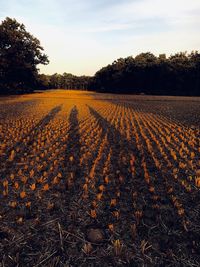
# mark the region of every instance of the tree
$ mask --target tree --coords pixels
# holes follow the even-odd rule
[[[129,57],[124,59],[120,58],[107,66],[98,71],[90,81],[88,87],[90,90],[94,90],[100,92],[139,94],[143,93],[147,94],[158,95],[200,95],[200,55],[197,51],[190,54],[185,52],[177,53],[167,58],[165,54],[161,54],[157,57],[150,52],[138,54],[135,58]]]
[[[38,76],[37,83],[37,87],[42,90],[45,90],[50,88],[50,75],[40,74]]]
[[[20,92],[30,90],[32,90],[37,83],[38,72],[37,65],[40,64],[48,64],[49,62],[47,56],[43,52],[43,48],[40,44],[40,41],[28,32],[26,30],[24,24],[21,24],[15,20],[7,17],[0,25],[0,93]]]
[[[89,76],[76,76],[70,73],[63,72],[65,73],[61,74],[58,74],[56,73],[52,75],[48,75],[42,74],[39,75],[38,86],[41,89],[61,89],[59,88],[66,89],[86,90],[87,90],[89,82],[90,84],[91,77]]]

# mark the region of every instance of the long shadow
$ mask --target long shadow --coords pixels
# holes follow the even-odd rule
[[[198,191],[194,191],[189,193],[185,190],[182,189],[180,183],[177,182],[173,177],[170,169],[163,165],[162,170],[158,170],[156,166],[154,166],[153,160],[147,152],[146,157],[153,169],[150,169],[150,173],[154,178],[154,172],[158,178],[155,182],[155,185],[157,185],[162,193],[161,198],[161,204],[164,204],[159,212],[164,223],[165,224],[159,222],[160,231],[162,232],[159,239],[161,239],[161,244],[166,244],[165,242],[167,242],[165,230],[168,228],[169,231],[174,232],[174,236],[180,238],[177,234],[179,230],[183,232],[182,238],[185,237],[188,242],[192,235],[195,240],[198,235],[196,232],[196,225],[199,225],[198,217],[196,213],[199,203],[199,196]],[[165,186],[165,182],[166,178],[173,188],[174,192],[173,193],[179,198],[182,203],[186,213],[186,218],[192,221],[192,225],[189,231],[184,231],[182,230],[182,226],[181,221],[177,214],[177,211],[169,201],[169,196],[166,192]],[[126,101],[121,102],[115,101],[111,101],[107,100],[107,102],[124,107],[124,104],[130,108],[134,110],[136,108],[137,113],[141,110],[137,110],[144,101],[140,101],[140,104],[135,101],[129,103]],[[152,113],[156,116],[156,110],[149,109],[147,105],[143,107],[141,106],[142,113]],[[146,151],[147,151],[147,146],[144,141],[144,139],[142,136],[142,142]],[[162,112],[160,115],[168,119],[167,113]],[[154,149],[156,152],[157,156],[163,158],[159,151]],[[188,233],[190,233],[188,238],[188,241],[186,237]],[[145,103],[149,103],[151,106],[151,100]],[[173,243],[175,244],[176,242],[172,242],[171,247]],[[167,243],[168,248],[170,246]],[[178,121],[173,121],[176,123]],[[179,139],[180,143],[182,141]]]
[[[107,131],[108,140],[110,144],[113,148],[117,150],[117,152],[115,155],[116,159],[114,159],[114,166],[123,167],[122,165],[123,163],[118,162],[118,160],[117,160],[122,148],[128,152],[129,149],[133,150],[137,148],[133,147],[133,144],[128,141],[124,135],[123,135],[112,125],[95,110],[89,106],[88,107],[90,112],[97,120],[99,125],[102,129],[105,134]],[[123,168],[121,169],[123,172]]]
[[[80,169],[81,171],[80,164],[80,153],[81,155],[80,148],[81,145],[80,142],[79,123],[78,120],[78,109],[74,106],[71,111],[69,118],[69,131],[67,147],[66,153],[65,155],[64,166],[67,167],[67,171],[69,172],[73,172],[75,174],[75,178],[78,179],[79,178],[81,174]]]
[[[54,108],[42,119],[25,135],[12,147],[7,151],[6,155],[3,156],[2,155],[0,163],[1,161],[0,167],[1,165],[1,172],[3,168],[4,170],[8,168],[13,165],[13,163],[8,161],[6,161],[10,154],[12,150],[14,150],[18,147],[20,148],[20,152],[16,154],[15,161],[21,158],[21,153],[23,153],[28,150],[31,145],[32,145],[38,134],[40,130],[44,128],[51,120],[53,120],[56,115],[61,109],[62,106],[61,105]],[[23,140],[27,138],[28,137],[30,138],[28,142],[26,143],[23,142]]]
[[[195,201],[194,200],[198,194],[198,191],[193,191],[193,193],[192,194],[187,192],[186,190],[182,190],[181,187],[180,183],[174,179],[171,172],[172,170],[163,165],[162,171],[158,170],[157,169],[157,173],[159,176],[159,185],[164,184],[165,180],[166,175],[167,176],[167,180],[173,185],[174,191],[181,200],[182,203],[185,208],[187,215],[194,210],[195,205]],[[158,135],[158,139],[164,147],[165,152],[167,155],[170,161],[175,166],[172,168],[176,168],[175,167],[179,169],[178,160],[176,163],[170,153],[170,148],[174,149],[174,145],[171,142],[166,145],[162,143],[161,137],[159,136]],[[148,109],[148,108],[147,104],[145,107],[141,106],[139,111],[138,109],[137,112],[146,113],[146,114],[153,113],[156,117],[156,114],[161,115],[163,118],[170,119],[167,115],[168,114],[163,112],[159,113],[157,109],[157,113],[156,113],[156,109]],[[159,159],[159,157],[163,157],[160,152],[160,151],[157,150],[157,146],[158,145],[154,146],[154,151],[158,151],[156,153]],[[179,146],[183,141],[177,133],[176,137],[178,138],[177,144],[180,143]],[[181,176],[185,176],[187,175],[184,170],[181,171],[183,172],[179,174],[182,180]],[[188,162],[187,158],[182,158],[181,161],[187,164]],[[172,119],[172,122],[178,125],[181,125],[176,120]],[[196,153],[196,151],[191,147],[189,147],[190,151]],[[134,107],[130,102],[129,107],[134,110]],[[189,170],[190,172],[192,171],[194,176],[195,174],[195,170]],[[153,130],[152,130],[155,135],[157,135],[157,133]],[[188,145],[185,141],[185,145],[187,146]],[[137,109],[140,108],[138,104]],[[148,131],[147,130],[147,135],[149,135]],[[149,102],[149,105],[151,105],[151,102]],[[161,126],[165,128],[165,125]],[[152,160],[151,157],[150,155],[150,160]],[[179,154],[179,150],[177,150],[178,152]],[[161,99],[160,104],[162,101]]]
[[[99,124],[102,129],[107,130],[108,141],[110,146],[113,150],[111,161],[111,171],[114,175],[113,178],[115,181],[117,177],[116,170],[119,170],[124,177],[124,183],[119,185],[119,187],[116,183],[121,192],[120,201],[122,207],[121,210],[122,217],[125,224],[122,223],[121,228],[125,230],[123,230],[125,239],[128,236],[129,228],[126,226],[135,221],[135,218],[133,214],[133,197],[132,199],[133,192],[138,192],[139,194],[137,201],[137,209],[141,210],[142,209],[144,213],[143,219],[144,225],[143,223],[138,226],[138,232],[143,238],[147,238],[147,230],[148,226],[144,224],[156,225],[159,221],[159,214],[163,212],[152,209],[152,200],[146,184],[143,178],[144,174],[142,169],[140,152],[134,143],[126,139],[126,136],[121,133],[95,110],[93,108],[89,107],[90,112],[97,120]],[[130,151],[136,156],[136,175],[137,176],[133,177],[129,170]],[[123,162],[123,157],[127,158],[129,162]],[[171,211],[168,215],[171,215]],[[175,219],[172,217],[172,221]]]
[[[111,160],[111,171],[117,187],[120,188],[121,193],[122,193],[120,198],[123,205],[125,204],[125,207],[123,217],[129,220],[131,215],[132,209],[132,194],[135,189],[136,185],[132,175],[129,170],[129,155],[131,150],[135,155],[136,147],[132,143],[128,141],[124,135],[122,134],[112,125],[95,110],[89,106],[88,107],[90,112],[97,120],[99,125],[103,130],[103,131],[107,132],[107,136],[109,145],[113,150]],[[125,183],[121,184],[115,180],[119,175],[124,177],[124,182]],[[127,157],[128,161],[125,162],[122,160],[123,156]],[[116,174],[117,169],[121,174]],[[115,190],[113,187],[111,190]]]
[[[78,116],[78,110],[76,106],[74,106],[71,111],[68,119],[69,123],[68,138],[67,138],[65,155],[64,159],[64,163],[62,169],[63,178],[60,185],[61,192],[60,205],[61,211],[63,216],[60,216],[62,223],[67,229],[69,225],[73,225],[74,228],[77,223],[74,219],[74,214],[76,214],[76,204],[79,199],[79,193],[81,188],[81,185],[84,179],[84,173],[83,168],[80,163],[81,155],[82,154],[81,149],[80,134]]]
[[[36,132],[38,130],[39,132],[40,128],[41,128],[45,127],[56,115],[60,110],[61,112],[62,105],[58,106],[57,106],[50,111],[38,124],[35,124],[37,125],[33,128],[36,128]]]

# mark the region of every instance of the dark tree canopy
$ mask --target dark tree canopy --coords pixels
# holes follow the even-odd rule
[[[49,62],[47,56],[43,53],[43,49],[41,45],[39,40],[26,31],[25,26],[19,23],[15,20],[7,17],[0,25],[0,89],[1,93],[17,92],[31,90],[35,86],[37,79],[38,72],[37,67],[38,64],[48,64]]]
[[[38,87],[41,89],[69,89],[86,90],[88,89],[88,85],[90,81],[91,77],[87,76],[76,76],[72,74],[68,73],[59,74],[55,73],[56,74],[50,75],[40,74],[39,76],[38,83]]]
[[[197,52],[192,52],[188,54],[184,52],[177,53],[168,57],[164,54],[160,54],[158,57],[149,52],[145,53],[141,53],[135,57],[120,58],[97,72],[94,77],[82,76],[79,77],[68,73],[48,75],[40,74],[40,88],[52,88],[75,89],[80,89],[93,90],[99,92],[138,94],[167,95],[200,95],[200,54]]]
[[[142,53],[134,58],[134,57],[121,58],[115,61],[111,64],[98,71],[92,79],[89,88],[96,91],[101,92],[120,93],[139,94],[143,93],[147,94],[168,95],[200,95],[200,54],[197,52],[193,52],[189,54],[185,52],[177,53],[167,58],[165,54],[162,54],[157,57],[148,51],[147,53]]]

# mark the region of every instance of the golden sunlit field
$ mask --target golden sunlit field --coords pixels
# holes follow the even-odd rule
[[[200,99],[187,97],[132,96],[121,95],[101,94],[89,92],[57,90],[20,96],[0,97],[0,137],[1,141],[0,154],[0,266],[155,266],[187,266],[198,267],[200,262]]]

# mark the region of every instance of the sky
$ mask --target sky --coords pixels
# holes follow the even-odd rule
[[[50,64],[46,66],[39,66],[41,73],[49,74],[66,72],[78,75],[93,75],[101,68],[111,63],[115,60],[122,57],[135,56],[142,52],[151,52],[157,55],[164,53],[168,55],[182,51],[200,50],[200,0],[94,0],[0,0],[0,22],[7,17],[15,18],[19,22],[25,24],[26,30],[39,39],[44,49],[50,60]]]

